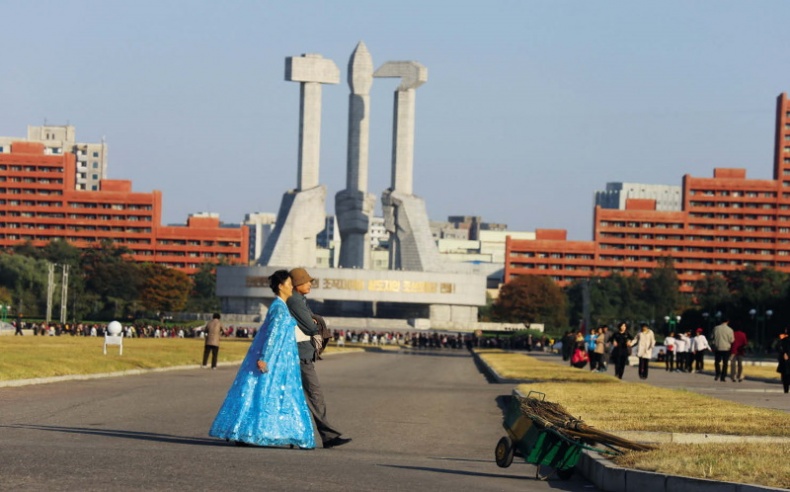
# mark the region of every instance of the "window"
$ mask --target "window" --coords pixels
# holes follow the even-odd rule
[[[99,157],[99,153],[97,152],[93,152],[93,157],[97,158]]]
[[[98,174],[93,174],[92,177],[93,180],[97,180],[98,178]]]

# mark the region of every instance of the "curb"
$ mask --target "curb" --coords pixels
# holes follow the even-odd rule
[[[52,377],[14,380],[0,381],[0,388],[9,387],[18,387],[32,385],[81,380],[86,380],[143,374],[201,368],[200,364],[194,364],[190,365],[174,366],[161,368],[137,369],[107,373],[102,373],[79,375],[68,375]],[[239,365],[241,361],[237,362],[227,362],[217,363],[218,367],[224,367],[228,366]]]
[[[631,469],[620,467],[603,457],[585,450],[576,466],[575,470],[600,489],[606,492],[626,492],[638,490],[642,492],[779,492],[789,490],[764,486],[700,479]],[[471,351],[475,361],[492,380],[501,384],[524,383],[524,380],[511,380],[503,378],[493,369],[484,362],[478,353]],[[675,433],[665,433],[670,435],[670,441],[677,442],[689,442],[675,439]],[[512,391],[517,394],[517,389]]]
[[[788,490],[771,487],[693,478],[623,468],[611,463],[607,459],[593,454],[584,450],[575,469],[597,487],[607,492],[625,492],[638,490],[646,492],[779,492]]]

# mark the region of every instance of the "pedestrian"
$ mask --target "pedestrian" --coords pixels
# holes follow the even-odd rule
[[[733,382],[737,381],[742,383],[743,377],[743,358],[745,354],[745,348],[748,343],[747,335],[740,328],[734,329],[733,338],[733,342],[730,351],[730,377]]]
[[[217,364],[218,354],[220,342],[220,337],[222,330],[222,325],[220,321],[221,317],[219,313],[214,313],[211,321],[208,322],[205,329],[205,340],[202,364],[201,368],[207,368],[207,365],[209,354],[211,354],[212,360],[211,368],[215,371]]]
[[[687,372],[687,359],[690,354],[691,348],[691,341],[689,336],[685,333],[679,332],[675,340],[676,351],[675,372]]]
[[[606,372],[608,368],[608,362],[611,355],[611,338],[612,334],[609,330],[608,325],[601,325],[601,337],[604,343],[604,351],[603,355],[601,359],[601,372]]]
[[[704,354],[711,349],[707,339],[704,334],[704,330],[701,328],[696,328],[696,334],[692,340],[692,351],[695,363],[695,367],[694,368],[696,372],[702,372],[704,369]]]
[[[715,373],[715,380],[726,381],[728,370],[728,363],[730,356],[731,347],[734,340],[734,333],[732,329],[728,324],[729,319],[726,316],[722,318],[722,323],[716,326],[713,331],[713,342],[715,349],[715,359],[714,363]]]
[[[612,357],[615,364],[615,375],[620,379],[622,379],[624,373],[624,369],[628,361],[628,358],[630,354],[633,337],[628,331],[628,325],[624,322],[619,325],[617,332],[612,335]]]
[[[781,335],[780,333],[778,348],[778,363],[777,372],[780,373],[783,386],[784,393],[788,393],[790,390],[790,330],[786,327]]]
[[[299,366],[299,358],[294,335],[296,322],[289,312],[286,302],[294,290],[287,270],[277,270],[269,278],[269,284],[276,296],[270,306],[263,323],[254,338],[210,430],[209,435],[242,444],[261,446],[297,446],[303,449],[311,449],[316,446],[310,413],[303,389]]]
[[[567,361],[571,358],[574,348],[574,343],[575,335],[570,331],[566,331],[562,339],[561,349],[563,361]]]
[[[664,340],[664,344],[666,349],[665,358],[665,370],[670,372],[674,370],[674,366],[676,349],[676,340],[674,332],[670,332],[668,336]]]
[[[577,342],[573,354],[571,358],[571,366],[581,369],[585,367],[589,361],[588,351],[586,349],[585,342]]]
[[[634,338],[633,343],[637,348],[637,356],[639,359],[639,365],[638,372],[640,379],[647,379],[648,375],[649,362],[652,358],[652,352],[655,345],[655,337],[653,331],[649,329],[649,325],[643,323],[641,326],[641,330]]]
[[[599,372],[604,372],[605,368],[604,364],[605,348],[606,341],[605,340],[605,334],[602,327],[598,329],[597,336],[595,340],[594,359],[594,364],[591,365],[591,370]]]
[[[352,439],[341,437],[342,433],[335,428],[329,421],[326,414],[326,405],[314,364],[323,342],[318,326],[309,307],[305,296],[311,292],[313,279],[304,268],[295,268],[289,272],[294,288],[293,294],[286,302],[290,312],[297,322],[295,329],[303,388],[305,392],[309,408],[314,420],[324,448],[331,448],[348,443]]]

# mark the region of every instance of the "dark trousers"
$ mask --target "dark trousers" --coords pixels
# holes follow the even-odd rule
[[[702,351],[698,351],[695,355],[695,369],[696,371],[700,371],[704,370],[704,356],[705,352],[703,349]]]
[[[639,367],[638,371],[640,379],[647,379],[648,375],[648,371],[650,358],[644,357],[639,357]]]
[[[625,367],[627,364],[628,358],[628,354],[621,355],[614,355],[615,365],[615,375],[620,379],[622,379],[624,372]]]
[[[17,325],[15,329],[15,336],[18,335],[23,336],[23,334],[21,326]]]
[[[306,361],[302,358],[300,365],[303,387],[306,397],[307,403],[316,425],[319,434],[323,443],[325,443],[341,435],[341,433],[330,424],[326,416],[326,407],[323,395],[313,361]]]
[[[206,366],[208,361],[209,353],[211,353],[212,357],[212,368],[216,368],[217,364],[218,353],[219,347],[211,345],[205,345],[204,349],[202,365]]]
[[[668,351],[665,355],[665,360],[666,370],[671,372],[674,368],[675,353],[672,351]]]
[[[715,350],[715,360],[714,364],[715,372],[715,379],[720,379],[721,381],[725,381],[728,371],[728,365],[730,354],[730,350],[719,351],[721,350]]]

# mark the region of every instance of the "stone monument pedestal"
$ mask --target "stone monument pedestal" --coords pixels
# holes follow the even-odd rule
[[[275,228],[264,246],[260,261],[262,265],[278,266],[289,269],[296,267],[304,267],[308,268],[316,266],[316,236],[325,227],[325,209],[326,187],[321,185],[310,189],[301,191],[291,190],[284,194],[278,214]]]

